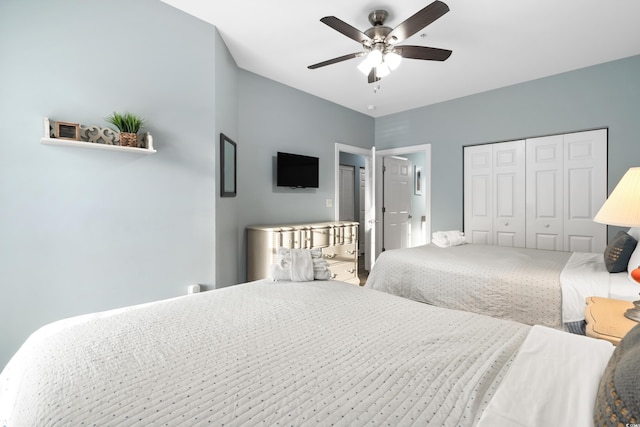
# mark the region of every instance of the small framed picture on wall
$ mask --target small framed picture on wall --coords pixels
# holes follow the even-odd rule
[[[422,195],[422,167],[420,166],[415,166],[414,169],[414,194],[417,195]]]
[[[79,140],[79,124],[75,123],[61,122],[56,122],[56,134],[58,139]]]

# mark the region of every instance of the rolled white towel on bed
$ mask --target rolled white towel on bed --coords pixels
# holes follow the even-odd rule
[[[449,231],[438,231],[433,233],[432,237],[432,243],[437,246],[442,247],[448,247],[461,245],[466,243],[466,239],[463,232],[456,230],[451,230]]]
[[[279,264],[275,263],[270,265],[270,279],[274,281],[291,281],[291,271],[289,267],[286,268]]]
[[[291,249],[291,281],[309,281],[314,280],[314,274],[313,263],[310,251],[307,249]]]
[[[331,279],[331,273],[326,260],[322,258],[322,251],[320,248],[308,249],[292,249],[279,247],[277,250],[276,262],[270,266],[270,273],[269,278],[274,281],[304,281],[293,279],[292,267],[293,263],[292,251],[296,251],[300,255],[306,259],[306,253],[310,254],[312,270],[305,272],[304,277],[312,277],[304,280],[327,280]],[[298,265],[298,268],[307,268]]]
[[[324,259],[316,260],[314,258],[313,271],[315,280],[331,280],[331,272],[328,265],[327,261],[323,260]]]

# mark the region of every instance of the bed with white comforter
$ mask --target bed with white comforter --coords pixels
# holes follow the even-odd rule
[[[510,425],[515,415],[525,425],[581,425],[591,417],[597,382],[613,349],[606,341],[574,336],[577,341],[563,339],[571,334],[470,313],[445,309],[340,282],[319,281],[299,283],[262,281],[138,306],[63,320],[41,328],[27,340],[0,375],[0,425],[13,427],[73,425],[126,426],[175,426],[318,425],[469,426],[477,424],[488,426]],[[504,394],[529,377],[538,377],[534,387],[519,391],[518,399],[528,410],[510,415],[507,406],[514,404]],[[548,398],[553,393],[556,400],[532,415],[531,399]],[[557,380],[573,379],[559,384],[553,375],[541,378],[537,370],[565,371]]]
[[[589,296],[601,296],[633,300],[638,298],[638,286],[628,280],[625,273],[611,274],[606,271],[602,254],[576,253],[472,244],[467,244],[443,248],[431,244],[422,246],[383,252],[377,260],[367,280],[366,287],[437,306],[473,312],[533,325],[538,324],[560,329],[565,325],[584,320],[585,299]]]

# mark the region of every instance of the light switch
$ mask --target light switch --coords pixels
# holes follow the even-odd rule
[[[333,207],[333,200],[331,199],[326,199],[326,207]]]

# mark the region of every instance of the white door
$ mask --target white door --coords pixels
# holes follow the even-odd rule
[[[525,140],[464,147],[464,234],[471,243],[516,247],[525,247],[526,242],[525,223],[525,213],[526,209],[524,188],[525,184]]]
[[[340,165],[339,170],[339,183],[340,187],[339,196],[339,221],[354,221],[355,211],[355,170],[354,166]]]
[[[520,247],[525,247],[526,242],[525,223],[525,180],[525,140],[519,140],[502,143],[493,144],[493,177],[494,211],[493,220],[494,244],[499,246]]]
[[[564,153],[563,144],[564,138],[562,134],[544,137],[526,139],[526,150],[527,164],[526,168],[527,230],[526,247],[531,248],[559,251],[563,249],[564,222],[563,217],[563,159]]]
[[[363,156],[365,161],[364,174],[364,205],[364,219],[360,221],[359,228],[359,239],[364,236],[362,240],[365,254],[365,269],[370,271],[374,263],[376,255],[376,232],[375,185],[374,175],[375,163],[375,148],[368,150],[363,148],[336,143],[335,148],[335,201],[336,199],[334,215],[337,221],[340,217],[340,152],[355,154]]]
[[[361,225],[359,228],[359,245],[358,252],[360,255],[364,254],[364,246],[365,236],[364,238],[365,229],[364,225],[365,221],[365,211],[366,173],[365,168],[360,167],[358,176],[359,190],[359,206],[358,221]]]
[[[606,199],[607,195],[607,129],[598,130],[574,133],[564,135],[564,158],[565,162],[564,175],[564,250],[580,252],[602,252],[607,245],[606,225],[597,223],[592,220]]]
[[[471,146],[464,148],[464,228],[465,236],[470,243],[493,245],[493,219],[492,206],[493,202],[492,153],[492,148],[490,144]]]
[[[406,159],[397,157],[385,157],[383,161],[383,249],[387,250],[410,247],[410,204],[411,186],[413,181],[412,170],[412,162]]]

